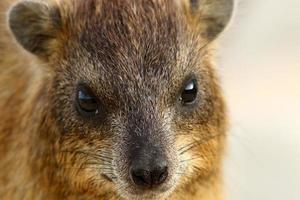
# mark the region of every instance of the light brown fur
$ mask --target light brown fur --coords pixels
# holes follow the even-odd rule
[[[145,5],[149,6],[145,18],[137,21],[139,14],[123,13],[124,18],[133,19],[125,22],[133,30],[128,29],[128,35],[123,34],[127,27],[115,22],[120,29],[110,32],[106,21],[100,27],[106,35],[103,40],[108,40],[108,49],[104,54],[97,49],[102,43],[93,39],[99,38],[97,22],[105,6],[117,12],[131,8],[132,4],[125,1],[117,0],[106,4],[99,0],[94,0],[78,3],[68,0],[63,3],[58,0],[50,3],[59,8],[63,24],[61,30],[57,32],[54,39],[45,43],[41,50],[32,54],[22,49],[9,29],[7,15],[9,8],[16,2],[12,0],[1,0],[0,5],[0,165],[0,199],[108,199],[115,200],[125,198],[121,194],[128,192],[120,186],[125,176],[120,174],[115,184],[97,175],[96,170],[87,164],[91,157],[77,152],[84,150],[89,153],[102,149],[105,156],[114,154],[113,163],[122,164],[121,150],[126,147],[119,141],[128,140],[126,136],[105,137],[97,133],[125,133],[124,116],[131,103],[144,109],[144,102],[147,107],[146,114],[153,113],[158,122],[154,126],[160,132],[171,132],[173,144],[161,133],[159,140],[168,141],[162,144],[170,153],[172,159],[182,162],[184,170],[177,170],[178,176],[170,193],[162,195],[161,199],[180,200],[219,200],[223,199],[221,166],[226,136],[226,112],[213,64],[213,43],[214,33],[224,28],[222,22],[218,22],[219,26],[210,32],[206,20],[214,23],[212,19],[205,18],[201,25],[196,19],[205,15],[194,15],[188,11],[189,3],[179,4],[182,8],[182,15],[177,15],[168,0],[152,0],[153,4],[143,1],[137,9],[146,9]],[[93,88],[100,93],[113,114],[109,116],[107,124],[99,126],[78,120],[67,102],[72,94],[74,80],[88,79]],[[171,103],[167,98],[177,94],[170,95],[162,89],[167,85],[177,90],[191,68],[201,79],[203,106],[196,109],[200,112],[182,113],[165,111]],[[164,86],[164,78],[154,77],[152,69],[153,65],[166,71],[158,72],[161,76],[172,77],[172,81]],[[165,97],[166,99],[148,102],[139,98],[150,93],[155,93],[154,97],[158,99]],[[150,59],[144,62],[147,75],[140,73],[145,69],[137,65],[143,56],[149,54]],[[118,99],[108,90],[114,87],[124,91],[125,97],[121,93]],[[130,91],[136,85],[142,88],[141,97]],[[117,79],[104,87],[97,80]],[[107,70],[104,75],[95,73],[94,67],[102,62],[99,72]],[[177,39],[177,48],[160,45],[164,41],[171,46],[174,42],[173,37]],[[135,199],[150,199],[160,197],[142,196]],[[140,123],[147,123],[148,119],[142,115]],[[114,19],[114,15],[107,14],[107,21]],[[96,5],[95,11],[88,13],[92,5]],[[162,94],[156,94],[156,88],[161,88]],[[176,52],[176,61],[172,60],[172,55]],[[146,40],[152,41],[150,45],[142,42]],[[177,23],[176,29],[168,28]],[[106,69],[104,64],[115,67]],[[164,21],[170,17],[170,24]],[[105,162],[101,158],[98,165]],[[123,88],[123,82],[129,83]],[[144,49],[149,45],[149,52]],[[163,12],[155,12],[159,8]],[[53,28],[45,24],[45,28]],[[133,114],[141,116],[133,110]],[[150,85],[157,82],[156,86]],[[121,110],[118,114],[115,110]],[[156,127],[162,127],[163,131]],[[114,173],[120,173],[115,169]],[[133,198],[127,195],[127,199]]]

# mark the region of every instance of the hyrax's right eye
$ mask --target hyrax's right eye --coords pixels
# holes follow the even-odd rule
[[[99,112],[99,105],[98,100],[91,90],[87,87],[82,85],[80,85],[77,90],[76,99],[76,103],[78,112],[82,115],[88,117],[96,116]]]

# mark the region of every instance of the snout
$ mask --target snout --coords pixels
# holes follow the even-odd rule
[[[146,188],[152,188],[160,185],[164,183],[166,180],[168,176],[168,164],[165,158],[151,158],[148,161],[149,158],[140,158],[136,157],[132,162],[130,169],[130,174],[133,184],[134,184],[139,187]]]
[[[160,146],[151,144],[148,140],[143,140],[138,143],[135,144],[139,144],[131,149],[130,163],[129,168],[129,175],[131,180],[131,184],[135,187],[142,189],[153,189],[158,187],[164,184],[168,179],[170,167],[167,157],[165,156],[165,152]]]

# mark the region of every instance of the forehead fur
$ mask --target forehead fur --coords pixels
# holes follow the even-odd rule
[[[86,1],[81,0],[77,1],[71,1],[67,4],[60,6],[62,15],[63,25],[66,29],[62,32],[68,35],[72,39],[78,39],[79,45],[94,55],[100,56],[104,55],[112,58],[126,56],[126,58],[131,58],[135,56],[143,57],[144,62],[151,58],[157,60],[161,63],[165,62],[166,58],[173,59],[178,49],[178,44],[182,43],[181,38],[187,36],[183,34],[187,28],[184,17],[180,14],[179,7],[171,0],[116,0],[112,1],[104,0],[88,0]],[[157,53],[165,52],[168,56],[158,58]]]
[[[90,80],[93,77],[106,85],[102,88],[112,87],[112,89],[117,88],[118,91],[127,92],[131,88],[138,88],[143,91],[140,96],[150,96],[144,93],[151,93],[156,92],[160,94],[172,84],[181,84],[183,77],[190,71],[192,66],[197,66],[198,50],[200,49],[201,41],[197,34],[192,35],[189,31],[184,16],[176,3],[172,0],[116,0],[112,1],[104,0],[70,1],[69,4],[64,4],[60,6],[64,30],[62,38],[67,38],[62,44],[68,44],[64,46],[66,57],[73,72],[82,76],[85,72]],[[99,85],[99,81],[95,83]]]

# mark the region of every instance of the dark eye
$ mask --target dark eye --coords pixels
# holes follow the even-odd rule
[[[78,87],[76,97],[77,105],[79,113],[85,115],[90,116],[94,116],[98,114],[99,112],[99,107],[97,98],[95,96],[90,89],[82,85]]]
[[[183,91],[182,90],[180,101],[181,99],[182,103],[186,104],[186,105],[194,103],[196,99],[198,90],[197,85],[197,81],[194,79],[190,80],[185,84]]]

